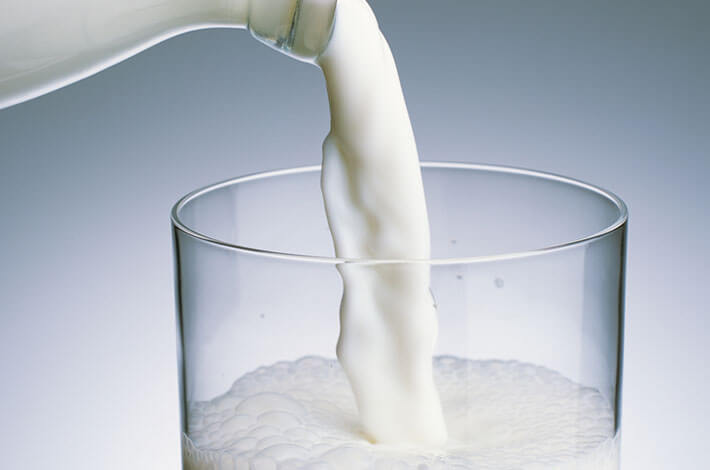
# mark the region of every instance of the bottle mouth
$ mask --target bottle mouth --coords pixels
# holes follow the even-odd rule
[[[334,26],[337,0],[294,0],[273,2],[269,0],[250,1],[248,28],[254,38],[270,47],[295,59],[310,63],[314,63],[327,46],[330,40]]]
[[[495,262],[542,255],[586,245],[613,233],[625,226],[628,220],[628,210],[624,201],[612,192],[580,180],[546,172],[507,166],[450,162],[421,162],[422,169],[463,170],[520,176],[567,186],[586,192],[604,200],[614,208],[615,216],[612,221],[600,229],[569,240],[544,246],[538,248],[483,255],[456,257],[434,257],[427,259],[365,259],[315,255],[267,249],[227,241],[205,233],[193,227],[180,216],[185,207],[199,198],[215,191],[239,184],[287,176],[320,172],[321,167],[317,165],[261,172],[233,178],[197,189],[180,198],[173,206],[171,212],[171,219],[174,229],[202,242],[223,248],[258,256],[300,262],[337,265],[346,263],[364,265],[407,264],[451,265]]]

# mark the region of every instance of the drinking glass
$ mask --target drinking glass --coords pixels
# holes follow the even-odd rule
[[[229,423],[240,403],[238,396],[227,394],[244,374],[251,378],[302,358],[334,358],[339,329],[338,311],[343,288],[336,266],[344,263],[363,265],[426,265],[431,269],[431,289],[439,316],[435,355],[440,364],[463,363],[460,380],[478,380],[474,376],[485,370],[500,380],[508,373],[520,374],[531,388],[549,380],[576,393],[571,401],[553,393],[535,398],[541,411],[533,448],[573,440],[572,450],[537,460],[533,449],[498,468],[494,455],[481,468],[618,469],[622,368],[627,209],[617,195],[578,180],[519,168],[461,163],[422,163],[423,181],[430,215],[432,258],[427,260],[342,259],[335,257],[320,192],[320,166],[286,169],[235,178],[186,194],[172,209],[179,349],[183,469],[345,468],[329,461],[323,442],[281,440],[304,451],[286,455],[262,452],[268,443],[256,424],[238,431]],[[475,386],[461,396],[455,412],[480,432],[479,458],[505,451],[507,440],[489,442],[492,435],[508,436],[514,442],[517,429],[528,419],[515,410],[527,403],[523,394],[508,405],[496,404],[511,386],[499,382],[495,400],[475,400]],[[589,452],[579,430],[594,420],[606,434],[595,449]],[[438,454],[418,468],[454,468],[463,461]],[[361,451],[372,452],[370,463],[375,468],[387,468],[377,446],[363,441]],[[594,399],[609,411],[602,416],[584,416]],[[562,399],[571,408],[552,418]]]

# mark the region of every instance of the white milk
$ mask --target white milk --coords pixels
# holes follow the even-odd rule
[[[331,111],[331,131],[323,146],[322,190],[337,257],[357,259],[428,259],[430,254],[429,226],[416,146],[393,57],[370,8],[365,0],[339,0],[336,8],[335,25],[329,45],[318,61],[325,75]],[[345,285],[340,314],[341,329],[337,349],[338,357],[351,383],[364,431],[370,439],[382,443],[407,443],[436,448],[446,442],[446,430],[436,389],[433,382],[431,358],[437,331],[436,311],[429,289],[429,267],[425,265],[346,266],[338,267]]]
[[[380,462],[383,468],[397,467],[399,461],[423,465],[470,468],[613,468],[611,413],[598,393],[575,385],[551,372],[515,364],[439,360],[436,364],[450,435],[448,442],[444,415],[432,374],[431,356],[437,332],[436,312],[429,290],[429,266],[396,264],[369,266],[346,264],[339,267],[344,285],[337,353],[352,388],[353,396],[337,365],[317,359],[265,369],[241,379],[227,396],[196,409],[197,421],[190,430],[199,447],[229,451],[221,468],[289,468],[360,468]],[[34,97],[89,75],[178,33],[211,26],[248,27],[258,39],[300,60],[315,60],[325,74],[331,110],[331,131],[324,144],[322,189],[337,256],[354,259],[428,259],[430,254],[428,220],[415,142],[392,55],[366,0],[337,0],[336,24],[326,50],[319,55],[330,34],[333,0],[67,0],[59,7],[57,0],[5,0],[0,18],[0,108]],[[217,453],[188,452],[187,464],[200,469]],[[366,439],[383,444],[408,444],[419,448],[393,456],[388,446],[373,447]],[[301,391],[282,381],[294,374]],[[274,388],[279,395],[266,395],[256,384]],[[292,462],[316,462],[312,467],[300,467]],[[421,452],[440,448],[442,455]],[[528,384],[530,370],[538,381]],[[568,432],[580,430],[572,442]],[[545,400],[554,395],[554,408]],[[463,418],[451,412],[466,410]],[[575,467],[560,462],[582,462]]]
[[[374,469],[461,470],[613,470],[618,468],[618,440],[615,436],[613,412],[607,401],[597,390],[583,387],[548,369],[518,362],[466,360],[443,356],[434,360],[434,377],[440,392],[450,437],[446,445],[437,451],[428,451],[415,447],[372,444],[362,435],[354,399],[346,377],[336,361],[309,356],[296,362],[281,362],[269,367],[262,367],[240,378],[226,394],[208,402],[194,403],[190,410],[189,439],[184,438],[186,470],[265,470],[269,469],[354,470]]]

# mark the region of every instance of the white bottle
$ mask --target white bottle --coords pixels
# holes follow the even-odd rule
[[[313,61],[326,46],[331,33],[336,0],[1,0],[0,5],[0,109],[41,95],[91,75],[166,39],[188,31],[213,27],[248,28],[256,38],[300,60]]]

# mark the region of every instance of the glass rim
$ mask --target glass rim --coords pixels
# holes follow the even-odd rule
[[[525,176],[570,185],[596,194],[612,202],[618,211],[618,216],[613,222],[597,232],[562,243],[523,251],[466,257],[415,259],[370,259],[348,258],[282,252],[235,244],[206,235],[191,228],[180,220],[179,211],[189,202],[207,193],[232,185],[277,177],[320,171],[322,165],[313,165],[266,171],[235,177],[194,190],[179,199],[171,208],[171,220],[174,227],[189,236],[212,245],[258,256],[301,262],[338,265],[347,263],[362,265],[397,264],[413,264],[448,265],[493,262],[542,255],[583,245],[614,232],[626,224],[628,217],[627,207],[623,200],[612,192],[595,185],[576,179],[552,173],[510,166],[473,163],[422,161],[421,168],[470,170],[482,172],[493,172]]]

